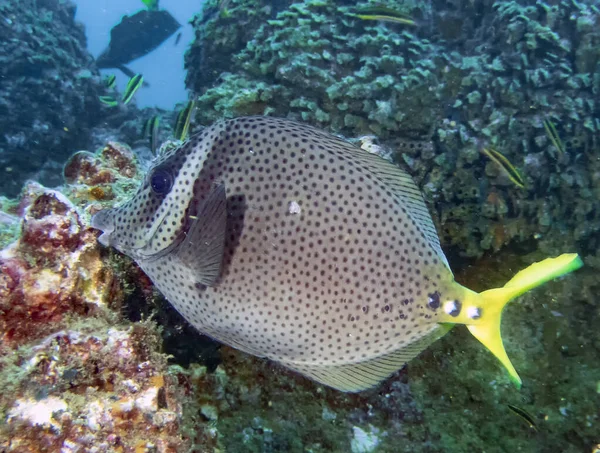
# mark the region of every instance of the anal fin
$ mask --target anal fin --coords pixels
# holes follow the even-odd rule
[[[332,365],[310,364],[297,361],[280,361],[281,364],[298,372],[318,382],[344,392],[358,392],[373,387],[391,375],[409,361],[418,355],[432,343],[449,331],[452,326],[444,325],[435,325],[432,331],[414,342],[380,356],[355,363],[339,364]]]

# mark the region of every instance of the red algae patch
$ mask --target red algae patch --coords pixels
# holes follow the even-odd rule
[[[60,331],[44,339],[21,355],[20,372],[27,375],[27,383],[20,387],[18,396],[7,405],[6,424],[0,431],[10,440],[7,451],[38,451],[43,448],[52,451],[152,451],[169,453],[189,450],[189,441],[181,436],[182,404],[186,386],[178,385],[186,377],[167,374],[166,361],[161,356],[145,357],[143,341],[156,342],[155,333],[150,323],[128,327],[106,327],[103,333],[85,333],[81,330]]]
[[[96,154],[78,152],[64,168],[68,185],[61,191],[46,188],[36,183],[26,184],[19,199],[14,202],[15,226],[20,229],[17,240],[0,251],[0,434],[0,452],[60,451],[65,452],[92,451],[139,452],[148,451],[171,453],[190,450],[195,437],[204,430],[199,425],[192,431],[182,425],[196,419],[196,410],[184,415],[184,407],[195,407],[192,398],[193,385],[184,370],[169,370],[165,355],[159,352],[161,344],[157,329],[152,322],[130,323],[120,316],[128,291],[129,277],[119,276],[113,255],[97,243],[98,232],[87,225],[88,216],[117,194],[122,195],[136,186],[138,172],[134,156],[127,147],[112,143]],[[122,272],[138,275],[138,268],[121,262]],[[152,294],[148,281],[147,296]]]
[[[98,184],[111,183],[115,181],[115,175],[108,169],[100,169],[102,162],[100,158],[93,154],[86,151],[82,151],[73,155],[64,167],[63,174],[66,182],[70,184],[74,183],[81,184],[95,185]]]
[[[120,175],[127,178],[132,178],[136,176],[137,172],[134,155],[130,148],[117,142],[110,142],[100,151],[100,155],[109,166],[117,170]]]
[[[102,261],[100,249],[96,242],[96,232],[84,225],[74,205],[61,193],[32,183],[25,188],[20,207],[22,212],[21,233],[18,241],[0,252],[0,329],[3,345],[13,347],[48,334],[61,327],[66,315],[90,315],[108,304],[119,307],[123,300],[123,293],[109,265]]]

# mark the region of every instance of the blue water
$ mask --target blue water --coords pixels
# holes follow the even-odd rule
[[[142,107],[159,107],[165,109],[172,109],[176,103],[186,101],[188,97],[184,84],[185,74],[183,66],[184,54],[188,44],[193,38],[193,31],[188,22],[194,14],[201,10],[203,0],[164,0],[160,2],[161,8],[167,10],[182,24],[182,28],[162,44],[159,48],[127,65],[131,69],[137,73],[142,73],[150,85],[140,89],[136,96],[137,106]],[[131,15],[143,8],[143,3],[139,0],[104,0],[100,1],[82,0],[76,0],[77,12],[76,19],[85,25],[88,42],[88,49],[94,57],[98,57],[107,46],[110,39],[110,29],[119,22],[124,14]],[[103,69],[102,74],[117,74],[117,87],[122,92],[128,81],[128,76],[115,69]],[[182,31],[180,42],[175,46],[176,35]]]

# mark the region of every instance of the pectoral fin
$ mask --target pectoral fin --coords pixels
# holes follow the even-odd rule
[[[175,252],[175,256],[183,265],[192,270],[197,277],[197,283],[208,286],[214,286],[220,275],[224,251],[227,214],[226,207],[226,191],[223,183],[214,187],[208,195],[197,215],[193,218],[185,239],[180,243]]]

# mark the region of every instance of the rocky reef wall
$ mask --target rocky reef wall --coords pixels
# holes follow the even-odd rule
[[[203,437],[213,438],[198,422],[193,389],[204,372],[197,370],[190,374],[183,369],[170,367],[161,349],[161,338],[156,325],[146,318],[135,324],[120,315],[135,305],[132,300],[152,301],[153,295],[150,282],[138,269],[111,257],[97,243],[97,233],[88,226],[90,214],[130,193],[139,181],[138,165],[130,148],[110,142],[96,153],[81,152],[74,155],[65,169],[65,191],[49,189],[32,182],[25,186],[17,200],[0,199],[0,211],[13,222],[0,224],[0,414],[0,450],[8,452],[63,451],[145,451],[170,452],[189,451],[194,443],[207,444]]]
[[[0,43],[0,137],[0,193],[15,196],[20,190],[25,179],[31,177],[49,184],[60,184],[60,170],[62,163],[73,151],[86,147],[89,139],[90,127],[103,117],[97,94],[101,94],[99,75],[86,48],[86,40],[83,28],[74,21],[75,7],[70,1],[52,0],[5,0],[0,3]]]

